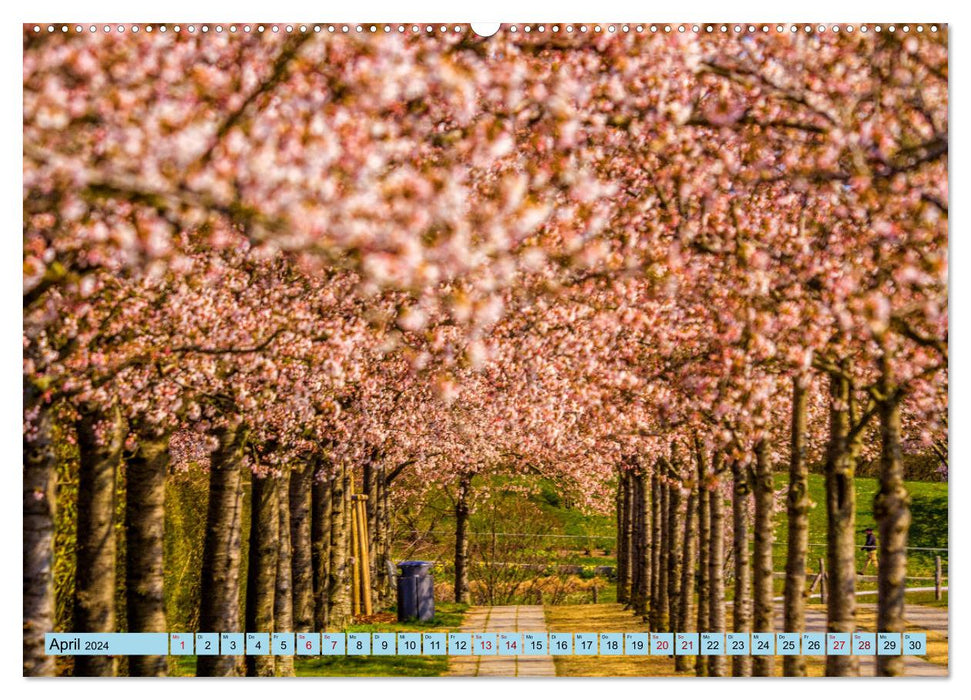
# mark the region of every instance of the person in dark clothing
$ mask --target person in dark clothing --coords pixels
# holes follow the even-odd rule
[[[863,568],[859,575],[864,575],[871,564],[878,569],[877,548],[877,541],[872,528],[865,528],[865,542],[862,549],[866,556],[866,559]]]

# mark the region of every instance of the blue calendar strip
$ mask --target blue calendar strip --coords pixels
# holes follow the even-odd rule
[[[47,655],[117,655],[128,656],[151,655],[167,655],[169,651],[169,635],[165,633],[46,633],[45,638],[45,648]]]
[[[284,633],[180,633],[47,633],[45,644],[48,655],[110,655],[127,656],[150,655],[299,655],[303,656],[488,655],[508,656],[583,655],[673,656],[684,655],[793,655],[816,656],[839,655],[902,655],[921,656],[927,653],[927,633],[834,633],[809,632],[803,633],[670,632],[650,633],[538,632],[418,633],[414,632]]]

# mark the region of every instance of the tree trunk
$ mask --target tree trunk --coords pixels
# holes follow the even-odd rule
[[[615,528],[616,538],[615,555],[616,567],[615,598],[618,603],[623,603],[623,582],[625,578],[623,567],[624,558],[623,553],[625,547],[624,536],[624,506],[623,502],[624,496],[624,472],[622,467],[617,470],[617,485],[615,493]]]
[[[768,446],[763,439],[756,443],[755,489],[754,558],[754,608],[753,612],[755,632],[774,632],[773,575],[773,503],[774,493],[772,468]],[[753,660],[753,672],[755,676],[765,677],[773,675],[774,655],[754,655]]]
[[[239,582],[242,506],[241,464],[247,436],[246,427],[221,428],[217,433],[218,445],[211,455],[209,497],[200,586],[200,631],[218,633],[234,633],[239,631]],[[237,656],[198,656],[197,661],[197,676],[236,676]]]
[[[827,605],[828,631],[850,633],[855,631],[856,602],[855,593],[855,488],[854,477],[856,456],[850,443],[850,415],[847,409],[851,400],[849,381],[833,372],[830,377],[830,433],[826,452],[825,475],[828,529],[827,534],[828,601]],[[850,655],[828,655],[826,659],[826,676],[855,676],[859,674],[858,657]]]
[[[751,632],[752,624],[751,610],[752,606],[751,575],[751,564],[749,554],[749,540],[747,516],[749,498],[751,494],[747,467],[735,461],[732,466],[733,482],[732,500],[733,528],[734,589],[733,602],[733,632]],[[752,657],[748,655],[733,655],[732,660],[732,675],[738,677],[752,676]]]
[[[362,564],[368,568],[368,580],[373,583],[366,591],[362,590],[362,594],[369,596],[371,600],[370,607],[380,603],[377,599],[376,588],[373,584],[377,581],[377,513],[379,480],[378,476],[377,457],[373,456],[364,462],[362,488],[361,493],[367,497],[364,503],[364,516],[360,525],[367,542],[366,550],[367,554],[367,561]]]
[[[295,633],[292,577],[293,565],[291,537],[291,526],[289,499],[291,472],[288,466],[278,480],[277,488],[279,494],[278,503],[278,532],[279,540],[275,584],[274,611],[274,631],[282,633]],[[294,676],[294,655],[279,655],[274,657],[275,663],[275,675],[285,677]]]
[[[662,632],[670,631],[669,623],[670,621],[669,592],[668,578],[670,570],[670,523],[669,519],[670,487],[666,480],[662,478],[660,482],[661,490],[661,497],[659,511],[659,517],[661,522],[660,541],[660,570],[658,578],[657,617],[656,629]]]
[[[470,512],[469,497],[470,499],[471,475],[462,474],[459,481],[455,512],[456,521],[454,575],[454,593],[455,601],[459,603],[470,603],[467,565],[468,549],[468,542],[467,525]]]
[[[167,434],[160,436],[141,435],[134,455],[126,464],[126,502],[125,506],[126,550],[127,632],[168,632],[165,617],[163,552],[164,554],[165,488],[169,459],[168,444],[169,438]],[[167,661],[164,655],[128,657],[129,676],[165,676],[167,671]]]
[[[643,595],[644,599],[641,614],[644,621],[648,620],[648,615],[651,602],[651,582],[653,578],[653,542],[651,534],[652,530],[652,495],[650,491],[652,483],[647,473],[644,469],[641,474],[642,488],[641,508],[642,526],[642,535],[643,545],[641,557]]]
[[[696,483],[691,483],[684,519],[684,529],[683,546],[678,629],[685,632],[694,630],[695,618],[694,600],[695,590],[695,576],[696,542],[697,536],[696,519],[697,479],[692,479]],[[686,671],[691,668],[693,660],[687,656],[676,656],[676,670]]]
[[[711,541],[709,559],[709,582],[710,587],[709,610],[709,627],[711,631],[725,632],[725,611],[724,600],[725,596],[724,573],[724,502],[718,482],[722,456],[717,455],[713,466],[714,482],[709,501],[710,517],[710,535]],[[722,677],[726,675],[725,655],[713,655],[708,658],[709,676]]]
[[[647,614],[649,601],[651,573],[650,520],[650,509],[648,497],[649,479],[642,469],[636,476],[636,492],[635,511],[637,527],[635,531],[636,555],[633,565],[638,583],[637,592],[634,609],[637,614],[643,616]]]
[[[622,588],[624,592],[623,599],[618,598],[618,602],[630,603],[630,599],[632,584],[632,569],[633,553],[632,549],[634,524],[633,491],[634,484],[629,470],[625,470],[623,476],[623,525],[624,529],[623,536],[624,546],[622,559],[623,563],[623,583]],[[618,591],[621,591],[621,578],[618,576]],[[620,556],[620,550],[617,555]]]
[[[640,594],[639,587],[640,583],[637,563],[640,552],[640,544],[638,540],[638,532],[640,516],[638,507],[639,491],[639,485],[635,474],[631,471],[628,476],[630,484],[630,511],[631,533],[629,544],[629,554],[628,558],[630,587],[628,598],[628,606],[636,612],[639,604],[638,599]]]
[[[115,532],[116,480],[122,457],[124,434],[121,413],[116,407],[107,411],[85,406],[81,409],[77,427],[79,455],[77,510],[77,562],[74,607],[74,632],[116,632],[116,537]],[[74,672],[75,676],[111,676],[116,674],[117,667],[116,656],[75,656]]]
[[[797,377],[793,381],[793,390],[789,484],[787,503],[788,525],[788,543],[784,600],[784,631],[789,632],[805,632],[805,603],[810,501],[808,490],[808,470],[806,459],[807,393],[803,378]],[[806,661],[803,655],[792,655],[783,657],[784,676],[801,677],[806,676]]]
[[[260,477],[254,474],[251,483],[251,514],[246,597],[245,632],[271,633],[275,631],[274,618],[276,583],[280,541],[279,514],[279,479],[269,475]],[[274,658],[270,653],[270,649],[265,649],[265,655],[245,655],[246,676],[258,676],[265,677],[274,675]]]
[[[374,556],[375,581],[378,607],[384,608],[392,604],[393,600],[391,593],[389,569],[388,565],[390,556],[388,539],[389,531],[389,516],[388,507],[389,503],[387,495],[388,487],[386,480],[386,468],[382,464],[376,471],[374,534]]]
[[[311,546],[313,565],[314,597],[313,628],[316,632],[327,630],[330,598],[329,578],[332,534],[332,502],[333,488],[332,477],[325,478],[323,474],[314,474],[312,487]]]
[[[874,501],[874,515],[879,529],[878,588],[878,610],[877,629],[886,632],[903,632],[907,624],[904,618],[908,531],[911,522],[910,497],[905,487],[901,446],[901,422],[899,402],[893,380],[889,356],[885,352],[881,361],[880,402],[879,408],[882,447],[880,464],[879,489]],[[877,656],[877,676],[904,676],[904,661],[902,656]]]
[[[384,585],[386,605],[394,604],[396,600],[396,590],[393,573],[396,569],[392,556],[392,533],[391,526],[392,512],[390,498],[390,483],[385,474],[380,498],[381,506],[379,513],[379,525],[381,536],[380,545],[382,569],[385,573]]]
[[[346,467],[342,465],[338,469],[332,484],[331,507],[331,539],[328,590],[329,595],[327,629],[337,631],[345,629],[351,621],[351,602],[349,544],[350,522],[350,479]]]
[[[45,634],[54,631],[54,596],[53,577],[55,500],[56,456],[52,442],[52,423],[51,408],[25,380],[24,409],[35,413],[34,429],[28,438],[25,434],[23,443],[23,676],[51,676],[55,674],[55,657],[45,654]]]
[[[306,462],[301,462],[289,474],[288,504],[289,508],[289,533],[292,565],[291,570],[293,630],[287,630],[303,634],[314,630],[314,565],[311,510],[312,506],[313,476],[312,465]]]
[[[649,625],[651,630],[660,632],[660,612],[662,608],[660,602],[661,598],[660,583],[662,564],[662,517],[661,513],[662,499],[662,486],[657,473],[656,464],[651,480],[651,564]]]
[[[670,630],[676,632],[679,619],[678,614],[680,609],[682,557],[682,547],[681,514],[680,510],[682,499],[681,490],[682,486],[680,482],[670,484],[669,491],[668,518],[668,539],[667,546],[669,553],[668,563],[669,569],[667,576],[668,588],[668,602],[669,610],[668,617]],[[675,464],[675,469],[680,466]]]
[[[626,566],[628,559],[626,554],[628,545],[626,526],[627,520],[627,496],[626,473],[622,467],[618,472],[617,494],[616,498],[617,528],[616,557],[617,566],[616,575],[616,592],[615,596],[618,603],[626,603],[628,594],[627,589],[627,573]]]
[[[697,457],[700,479],[698,493],[698,589],[697,612],[697,629],[702,632],[711,630],[709,623],[709,582],[710,520],[709,506],[710,494],[707,485],[707,470],[704,460],[703,452],[699,444]],[[695,667],[697,677],[707,675],[707,656],[699,654],[696,658]]]

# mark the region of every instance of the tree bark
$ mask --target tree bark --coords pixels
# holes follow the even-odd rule
[[[312,506],[313,476],[312,466],[306,462],[300,462],[289,474],[288,504],[289,508],[289,533],[292,565],[291,569],[293,632],[302,633],[311,632],[314,628],[314,565],[311,510]]]
[[[615,595],[617,603],[627,603],[627,575],[626,566],[628,559],[626,554],[628,543],[626,528],[627,516],[627,504],[626,471],[621,467],[618,471],[618,477],[616,501],[617,524],[616,559],[617,564],[616,579],[616,591]]]
[[[710,498],[707,482],[708,476],[704,450],[699,439],[695,443],[697,467],[699,476],[698,501],[698,582],[697,627],[698,631],[710,631],[709,610],[710,604],[709,583],[710,520],[709,504]],[[699,654],[696,658],[695,668],[697,676],[707,676],[707,656]]]
[[[679,620],[678,629],[682,631],[693,631],[695,622],[694,598],[695,594],[695,572],[697,537],[696,518],[697,480],[695,477],[690,485],[690,489],[684,519],[684,530],[679,612]],[[692,666],[693,659],[687,656],[676,656],[676,670],[683,671],[689,670]]]
[[[313,630],[322,631],[327,630],[330,598],[329,579],[332,533],[332,504],[333,486],[331,477],[325,478],[323,474],[314,474],[312,487],[311,548],[313,564],[314,596],[314,607]]]
[[[391,483],[386,474],[381,491],[379,518],[381,537],[381,549],[383,560],[382,566],[386,576],[384,582],[386,604],[394,604],[396,600],[396,590],[393,573],[396,569],[392,556],[392,513],[390,495],[390,487]]]
[[[240,631],[239,610],[239,573],[241,553],[242,491],[241,464],[248,433],[246,427],[230,427],[222,428],[216,433],[218,445],[211,455],[209,496],[202,564],[200,602],[200,632],[233,633]],[[197,661],[197,676],[232,676],[237,674],[236,667],[238,656],[198,656]]]
[[[33,411],[35,415],[33,432],[23,439],[24,462],[23,469],[23,676],[51,676],[55,674],[55,657],[45,653],[45,634],[54,631],[54,596],[53,577],[54,537],[56,505],[56,456],[52,440],[53,421],[50,406],[39,395],[39,391],[25,381],[24,398],[25,412]]]
[[[331,540],[328,591],[329,596],[327,630],[344,630],[351,621],[350,554],[349,548],[350,520],[350,477],[345,466],[341,465],[338,469],[332,484],[331,507]]]
[[[374,580],[376,589],[378,607],[384,608],[393,603],[394,599],[391,592],[389,569],[389,512],[388,485],[386,481],[386,470],[383,464],[377,467],[376,474],[374,533],[374,545],[375,575]]]
[[[850,439],[850,415],[847,408],[852,398],[848,379],[833,372],[829,377],[830,393],[830,431],[826,454],[825,475],[828,531],[827,536],[828,599],[827,604],[828,631],[850,633],[855,631],[856,604],[855,589],[856,576],[855,555],[855,485],[854,481],[856,457]],[[826,676],[859,676],[858,657],[850,655],[828,655],[826,659]]]
[[[670,492],[670,487],[665,479],[660,479],[661,494],[659,510],[659,517],[661,522],[660,539],[660,567],[657,590],[657,622],[655,628],[659,631],[665,632],[670,630],[670,622],[669,589],[668,578],[670,570],[670,522],[669,518]]]
[[[649,587],[650,606],[649,613],[649,625],[651,630],[659,632],[659,608],[660,591],[659,587],[661,564],[661,486],[655,465],[651,478],[651,575]]]
[[[370,459],[366,460],[363,469],[362,489],[361,493],[367,497],[364,503],[364,518],[360,524],[362,532],[367,541],[367,561],[362,564],[368,568],[368,579],[372,584],[366,591],[362,590],[362,594],[371,597],[371,607],[378,603],[375,584],[377,580],[377,514],[379,481],[378,476],[378,468],[376,462],[378,457],[375,453]]]
[[[617,485],[615,493],[615,532],[616,536],[615,543],[616,576],[615,585],[615,598],[618,603],[623,603],[623,582],[625,578],[623,567],[624,558],[623,553],[625,547],[624,536],[624,482],[624,472],[622,467],[617,470]]]
[[[654,558],[652,532],[652,500],[653,496],[650,492],[652,481],[644,469],[641,474],[642,488],[641,508],[643,545],[641,557],[643,594],[644,599],[641,613],[643,620],[647,621],[651,603],[651,582],[653,578],[653,564]]]
[[[623,570],[623,576],[618,575],[618,596],[623,590],[623,598],[618,598],[618,602],[630,603],[632,585],[633,537],[634,526],[633,489],[634,485],[629,470],[624,470],[622,479],[623,489],[623,540],[624,544],[622,556]],[[621,559],[621,552],[618,548],[618,558]]]
[[[122,456],[124,433],[120,410],[115,408],[104,411],[96,407],[83,406],[77,424],[79,462],[77,509],[77,562],[74,607],[74,632],[116,632],[116,612],[115,608],[117,551],[115,531],[116,479]],[[111,676],[117,673],[117,659],[111,656],[75,656],[74,672],[75,676]]]
[[[275,631],[274,618],[276,583],[280,541],[279,514],[279,479],[269,475],[260,477],[254,474],[251,483],[251,514],[246,597],[245,632],[271,633]],[[270,653],[270,649],[266,649],[264,654],[258,655],[246,654],[245,659],[246,675],[265,677],[274,675],[274,658]]]
[[[748,503],[751,493],[747,467],[735,461],[732,465],[733,482],[732,501],[733,527],[734,590],[733,601],[733,632],[752,632],[752,611],[751,569],[747,515]],[[732,675],[738,677],[752,676],[752,656],[746,655],[732,655]]]
[[[632,472],[630,476],[631,485],[631,510],[632,532],[630,546],[630,578],[631,582],[630,605],[633,611],[638,614],[642,608],[644,598],[641,577],[643,572],[639,564],[642,558],[643,550],[643,542],[641,538],[642,517],[641,502],[641,484],[636,473]]]
[[[904,617],[907,555],[906,549],[911,516],[909,505],[910,498],[904,483],[904,474],[901,447],[901,422],[899,400],[893,378],[889,355],[885,351],[881,360],[880,401],[879,407],[881,439],[882,443],[878,492],[874,501],[874,516],[877,522],[879,534],[878,551],[878,604],[877,629],[886,632],[904,632],[906,625]],[[876,661],[878,676],[904,676],[904,662],[902,656],[878,656]]]
[[[810,500],[808,490],[808,468],[806,460],[807,391],[804,384],[805,378],[795,377],[793,383],[789,477],[789,486],[787,502],[788,526],[788,543],[784,600],[784,631],[798,633],[805,632],[805,606]],[[802,677],[806,675],[806,661],[804,656],[792,655],[783,657],[783,671],[785,676]]]
[[[754,556],[754,607],[753,614],[755,632],[774,632],[773,577],[773,503],[774,493],[772,468],[768,446],[763,439],[756,443],[755,489]],[[774,664],[774,655],[754,655],[753,660],[753,674],[764,678],[772,675]]]
[[[725,632],[725,611],[724,600],[725,596],[724,575],[724,502],[718,483],[722,457],[717,454],[713,464],[714,482],[709,501],[710,517],[710,534],[711,542],[709,560],[710,603],[709,608],[709,625],[711,631]],[[725,655],[713,655],[708,657],[709,676],[722,677],[726,675]]]
[[[456,529],[455,539],[454,584],[454,596],[457,603],[470,603],[467,563],[468,551],[468,542],[467,525],[470,512],[469,497],[470,499],[471,475],[463,474],[459,479],[457,499],[455,507]]]
[[[633,565],[637,581],[637,593],[634,603],[634,610],[638,615],[645,616],[648,610],[651,574],[650,519],[650,508],[648,498],[649,479],[642,469],[635,475],[635,517],[636,521],[635,538],[635,557]]]
[[[165,489],[169,460],[168,444],[169,436],[165,434],[160,436],[141,435],[135,453],[126,464],[126,562],[127,632],[167,632],[164,599],[164,555]],[[167,661],[164,655],[150,656],[133,656],[128,658],[129,676],[165,676],[167,671]]]
[[[275,584],[274,611],[274,631],[282,633],[295,633],[292,577],[293,565],[291,535],[291,525],[289,501],[291,470],[287,466],[278,480],[278,530],[279,540]],[[275,661],[275,675],[286,677],[295,676],[293,655],[278,655],[273,657]]]
[[[668,618],[671,631],[677,632],[679,617],[681,589],[682,551],[681,508],[682,497],[681,490],[682,486],[680,481],[671,484],[669,488],[668,521],[668,530],[669,534],[667,546],[669,553],[668,563],[669,569],[667,576],[668,588]],[[675,469],[680,466],[674,463]]]

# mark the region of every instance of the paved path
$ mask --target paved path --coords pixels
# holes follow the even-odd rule
[[[552,656],[450,656],[448,676],[500,676],[543,677],[556,676]],[[547,631],[543,607],[535,604],[535,606],[514,606],[472,607],[467,611],[461,631],[466,633],[487,632],[540,632]]]

